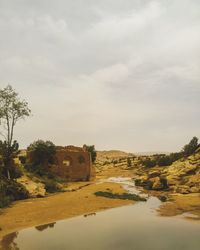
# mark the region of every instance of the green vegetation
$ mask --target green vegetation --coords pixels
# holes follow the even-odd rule
[[[19,168],[19,167],[14,164],[13,158],[17,156],[19,146],[17,142],[18,141],[13,141],[13,143],[11,147],[9,149],[9,154],[8,151],[8,145],[6,141],[2,142],[1,140],[0,142],[0,153],[1,157],[0,166],[0,170],[2,175],[10,179],[10,178],[12,179],[20,177],[22,174],[22,173]]]
[[[1,176],[0,181],[0,208],[7,206],[13,201],[16,200],[24,199],[28,198],[28,193],[25,188],[14,180],[5,178],[4,176]]]
[[[174,153],[168,154],[170,155],[161,154],[157,154],[150,157],[146,157],[143,161],[142,159],[141,162],[144,166],[149,168],[154,167],[157,165],[160,166],[169,166],[174,162],[184,157],[187,157],[191,155],[196,151],[199,146],[197,137],[193,137],[191,141],[183,147],[182,151]]]
[[[48,193],[52,193],[61,191],[61,189],[57,181],[53,179],[45,178],[43,181],[44,185],[45,183],[45,188]]]
[[[82,147],[86,148],[87,151],[90,152],[92,161],[93,164],[96,160],[97,154],[95,148],[95,146],[93,145],[88,146],[90,145],[85,145]]]
[[[104,191],[106,192],[100,191],[94,193],[96,194],[94,195],[108,198],[117,199],[129,200],[140,201],[146,201],[146,198],[140,197],[139,195],[126,193],[119,194],[115,193],[114,194],[110,192]]]
[[[154,167],[156,166],[156,162],[155,159],[147,158],[145,160],[141,160],[141,162],[144,166],[149,168]]]
[[[187,156],[185,157],[189,156],[195,152],[199,145],[198,143],[198,139],[197,137],[193,137],[191,141],[190,140],[189,144],[185,145],[182,151],[183,151],[184,156]]]
[[[46,192],[51,193],[58,192],[62,190],[60,183],[63,182],[63,179],[57,176],[51,172],[49,170],[49,166],[55,162],[56,146],[50,141],[49,141],[38,140],[34,142],[27,148],[29,156],[28,157],[28,161],[25,165],[26,169],[31,172],[38,177],[45,186]]]
[[[14,170],[13,165],[13,158],[16,153],[18,150],[19,146],[17,142],[18,141],[13,140],[14,134],[14,130],[15,126],[19,120],[23,119],[29,116],[31,111],[28,107],[28,103],[25,101],[20,99],[17,92],[9,85],[3,89],[0,89],[0,125],[2,125],[2,130],[1,135],[3,136],[4,140],[5,141],[0,141],[0,153],[2,157],[3,163],[1,166],[3,175],[7,176],[8,179],[15,178]]]
[[[54,163],[54,160],[56,152],[56,146],[50,141],[37,140],[31,144],[30,145],[27,149],[29,152],[31,160],[32,161],[27,164],[26,163],[26,168],[30,171],[35,173],[41,176],[48,174],[47,171],[48,165]]]
[[[0,141],[0,207],[8,206],[11,202],[15,200],[24,199],[28,197],[28,193],[23,186],[15,181],[14,179],[20,177],[22,173],[21,169],[14,164],[14,159],[18,153],[19,146],[18,142],[14,138],[14,130],[16,125],[19,120],[24,119],[29,116],[31,111],[28,107],[28,103],[24,100],[20,100],[18,93],[9,85],[3,89],[0,89],[0,123],[1,127],[0,135],[5,139]]]

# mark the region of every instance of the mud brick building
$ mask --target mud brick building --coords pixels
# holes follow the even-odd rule
[[[83,146],[83,148],[72,146],[68,146],[66,147],[57,147],[55,165],[52,165],[50,169],[52,172],[62,177],[64,177],[70,180],[71,181],[85,181],[90,180],[90,179],[92,175],[92,163],[90,154]]]
[[[90,153],[87,151],[85,147],[78,147],[72,146],[60,147],[60,146],[56,148],[56,153],[55,157],[54,162],[53,164],[47,164],[44,166],[46,170],[61,177],[65,178],[70,181],[87,181],[94,177],[94,170],[92,166],[92,162]],[[31,164],[32,160],[31,152],[28,152],[27,156],[29,164],[30,162]]]

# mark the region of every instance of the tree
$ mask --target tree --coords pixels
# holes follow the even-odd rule
[[[2,167],[1,174],[8,177],[9,180],[10,176],[12,178],[19,177],[20,175],[19,171],[14,167],[13,158],[16,157],[17,153],[18,153],[19,145],[17,142],[18,141],[13,141],[13,142],[10,148],[8,148],[8,145],[6,141],[2,142],[1,140],[0,142],[0,154],[2,157]]]
[[[54,158],[56,153],[56,146],[50,141],[37,140],[31,144],[30,145],[27,149],[30,153],[31,166],[28,167],[35,172],[36,172],[41,175],[45,174],[45,168],[48,164],[52,164],[54,162]]]
[[[170,156],[171,155],[166,155],[159,157],[157,160],[157,164],[160,166],[170,166],[171,165],[173,161]]]
[[[148,158],[146,158],[146,159],[142,161],[142,163],[145,167],[150,168],[155,167],[157,163],[156,164],[156,160]]]
[[[183,152],[184,156],[189,156],[195,152],[199,145],[198,144],[198,139],[197,137],[193,137],[191,141],[190,140],[189,144],[185,145],[183,148]]]
[[[96,159],[97,155],[97,153],[95,149],[95,146],[93,145],[86,145],[86,144],[83,146],[86,150],[87,151],[91,154],[92,163],[94,163]]]
[[[13,155],[16,151],[17,146],[17,142],[13,140],[14,134],[14,129],[18,121],[27,117],[30,116],[31,111],[28,107],[28,103],[26,101],[22,100],[19,98],[19,94],[12,88],[13,87],[9,85],[3,89],[0,89],[0,124],[2,128],[1,135],[2,136],[4,137],[4,141],[1,141],[0,146],[1,144],[1,151],[0,153],[4,152],[2,155],[3,158],[4,168],[6,172],[8,180],[9,178],[10,180],[11,175]]]

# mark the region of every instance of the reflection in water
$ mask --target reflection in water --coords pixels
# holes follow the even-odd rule
[[[8,245],[4,244],[2,249],[39,250],[52,250],[56,249],[63,250],[65,249],[70,250],[142,250],[199,250],[200,242],[199,236],[200,228],[200,223],[193,223],[189,220],[183,220],[179,217],[169,217],[167,218],[158,216],[155,210],[160,206],[161,201],[154,197],[150,197],[147,202],[139,202],[133,205],[116,208],[97,213],[96,216],[89,216],[86,218],[82,216],[62,221],[48,225],[41,226],[24,230],[18,233],[3,239]],[[126,179],[127,189],[133,193],[135,188],[132,182],[128,184]],[[8,248],[8,246],[13,246],[13,248]],[[120,180],[122,184],[124,182]]]
[[[46,229],[50,228],[54,228],[54,225],[57,223],[55,222],[53,223],[51,223],[43,225],[36,226],[35,229],[37,229],[39,231],[44,231]]]
[[[13,232],[15,233],[12,233],[8,235],[5,236],[0,242],[0,249],[2,250],[6,249],[4,250],[20,250],[20,249],[14,241],[17,237],[18,236],[18,232]]]

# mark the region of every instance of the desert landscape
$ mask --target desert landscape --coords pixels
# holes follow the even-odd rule
[[[29,192],[29,196],[41,198],[31,198],[23,201],[16,201],[8,208],[1,209],[0,218],[0,229],[1,243],[4,250],[6,244],[13,244],[13,242],[8,243],[5,239],[11,234],[26,228],[35,227],[46,225],[65,219],[82,215],[83,217],[94,216],[99,212],[108,209],[129,205],[133,205],[139,202],[145,202],[151,197],[156,197],[162,202],[154,209],[157,217],[174,217],[182,215],[182,220],[200,221],[200,196],[199,194],[200,184],[198,176],[200,172],[200,151],[198,147],[195,152],[190,156],[176,161],[171,165],[166,167],[155,166],[150,168],[143,165],[144,160],[148,157],[154,158],[156,156],[140,156],[115,150],[105,151],[97,151],[96,161],[94,165],[95,173],[90,181],[84,182],[67,182],[59,183],[62,193],[51,193],[45,192],[42,198],[41,191],[42,184],[38,180],[34,183],[34,178],[27,177],[27,173],[17,180],[25,186]],[[137,197],[123,197],[124,194],[135,194]],[[126,188],[128,184],[134,186],[133,192]],[[167,180],[163,187],[163,177]],[[106,192],[112,195],[109,197],[105,196]],[[97,192],[102,192],[102,195],[98,196]],[[123,195],[120,197],[114,197],[117,195]],[[31,187],[35,189],[33,193]],[[135,199],[138,197],[144,199]]]
[[[200,55],[200,0],[169,0],[165,1],[153,0],[83,0],[34,0],[0,0],[0,195],[0,250],[200,250],[200,109]]]

